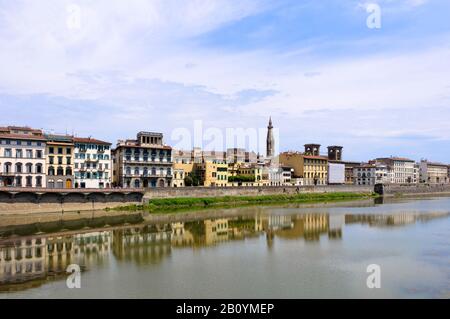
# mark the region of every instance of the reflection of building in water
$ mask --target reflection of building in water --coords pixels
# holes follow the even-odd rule
[[[240,240],[261,233],[263,228],[262,219],[258,217],[252,218],[241,217],[237,218],[225,218],[211,219],[199,221],[194,221],[182,223],[172,223],[172,236],[172,245],[181,247],[184,246],[200,247],[205,246],[210,246],[231,240]]]
[[[341,239],[342,237],[342,228],[345,223],[345,215],[330,215],[329,218],[329,224],[328,237],[331,239]]]
[[[303,238],[309,241],[316,241],[320,239],[320,235],[328,233],[329,219],[328,214],[303,214],[305,215],[282,216],[277,215],[267,216],[267,220],[263,223],[265,232],[266,231],[269,245],[275,236],[285,239],[294,239]]]
[[[111,246],[111,239],[110,232],[97,232],[84,234],[29,238],[0,242],[0,283],[18,283],[39,278],[44,278],[48,275],[53,274],[65,273],[67,266],[73,263],[79,264],[82,268],[91,263],[108,254]]]
[[[194,238],[191,232],[185,229],[184,224],[184,222],[178,222],[176,223],[172,223],[171,226],[172,230],[171,237],[171,242],[172,246],[177,247],[188,247],[193,245],[194,243]]]
[[[386,215],[345,215],[345,224],[353,224],[357,223],[364,224],[368,224],[371,226],[379,226],[377,227],[386,226],[399,226],[403,225],[412,224],[418,220],[419,216],[413,214],[403,213],[398,214]]]
[[[38,238],[36,239],[20,239],[12,241],[8,241],[0,244],[0,283],[10,282],[14,282],[22,280],[27,280],[45,276],[46,266],[45,268],[46,260],[45,238]]]
[[[161,225],[143,225],[131,228],[126,228],[115,230],[113,232],[113,254],[120,260],[133,261],[139,263],[158,263],[171,254],[171,239],[172,231],[169,224],[163,224]]]

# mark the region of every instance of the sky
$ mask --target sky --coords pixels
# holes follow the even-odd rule
[[[195,124],[201,123],[204,135],[200,134],[201,146],[219,149],[218,143],[210,143],[212,133],[241,128],[264,132],[270,115],[277,130],[279,151],[302,150],[305,143],[321,143],[325,152],[328,145],[344,145],[344,159],[362,161],[384,156],[401,156],[450,163],[450,18],[450,1],[446,0],[272,0],[95,0],[41,0],[0,0],[0,125],[26,125],[51,132],[90,136],[115,143],[119,139],[133,138],[139,130],[164,132],[166,143],[180,147],[180,131],[195,137]],[[379,28],[370,27],[375,16]],[[263,153],[265,147],[259,143],[257,151]],[[377,4],[378,12],[366,11]]]

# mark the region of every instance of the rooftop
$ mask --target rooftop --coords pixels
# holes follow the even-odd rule
[[[76,143],[94,144],[100,144],[107,145],[111,145],[111,143],[107,142],[92,138],[88,138],[74,137],[73,140]]]

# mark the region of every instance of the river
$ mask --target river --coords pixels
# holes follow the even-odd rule
[[[0,299],[5,298],[450,298],[450,197],[415,199],[393,199],[382,203],[366,201],[323,205],[295,205],[223,209],[159,216],[145,216],[144,222],[75,230],[61,230],[50,233],[35,233],[27,235],[8,235],[0,238]],[[78,282],[66,273],[66,269],[70,264],[78,265],[81,271]]]

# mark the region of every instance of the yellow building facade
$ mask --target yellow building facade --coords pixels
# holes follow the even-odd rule
[[[174,163],[173,170],[172,188],[173,187],[185,187],[185,179],[187,176],[191,176],[194,169],[194,163]]]
[[[46,160],[47,176],[46,176],[48,188],[74,188],[74,147],[73,138],[70,136],[50,135],[46,135],[46,153],[47,155]]]
[[[228,164],[224,161],[206,161],[202,163],[195,164],[195,172],[200,180],[201,186],[208,187],[228,187],[228,176],[229,178],[228,169]]]
[[[280,154],[279,158],[280,162],[283,166],[288,166],[294,168],[294,178],[303,178],[303,185],[326,185],[328,178],[328,158],[320,156],[310,155],[305,155],[301,153],[297,152],[286,152]]]

